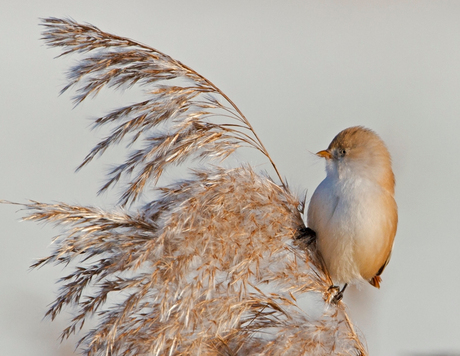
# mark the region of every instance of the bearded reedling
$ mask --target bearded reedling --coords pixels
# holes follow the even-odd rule
[[[326,159],[326,177],[317,188],[312,196],[308,211],[308,226],[316,233],[317,247],[333,282],[344,286],[336,296],[340,301],[343,292],[348,284],[365,280],[379,289],[381,280],[380,276],[389,261],[397,228],[398,216],[394,193],[395,180],[391,165],[391,157],[384,143],[378,135],[371,130],[357,125],[341,131],[332,141],[326,150],[319,151],[317,155]]]

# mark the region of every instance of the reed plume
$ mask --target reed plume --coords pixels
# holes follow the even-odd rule
[[[43,221],[59,226],[62,232],[55,240],[51,255],[34,263],[33,268],[52,263],[68,265],[71,272],[59,280],[60,291],[47,313],[53,320],[66,306],[74,312],[74,317],[62,334],[63,339],[76,332],[83,333],[79,346],[86,355],[366,355],[365,350],[346,313],[343,302],[332,303],[331,280],[322,267],[313,244],[305,244],[302,202],[290,190],[252,126],[234,103],[214,84],[187,66],[159,51],[129,39],[106,33],[93,26],[66,19],[49,18],[44,20],[43,38],[50,47],[62,47],[62,56],[78,52],[84,57],[69,72],[69,83],[62,91],[74,88],[76,105],[105,87],[126,88],[136,84],[143,87],[148,99],[115,110],[95,120],[94,126],[112,125],[111,134],[99,142],[83,161],[81,168],[115,144],[125,143],[129,152],[126,161],[111,170],[101,191],[126,181],[117,206],[110,212],[95,207],[31,202],[22,205],[27,211],[26,220]],[[225,169],[218,164],[241,146],[251,147],[261,152],[272,165],[280,185],[265,175],[258,174],[248,165]],[[142,206],[136,205],[146,188],[155,185],[166,168],[183,163],[190,167],[194,159],[200,159],[203,167],[193,169],[190,177],[158,187],[156,199]],[[299,300],[308,294],[318,297],[319,316],[311,317],[299,307]],[[94,315],[98,326],[88,330],[82,327]]]

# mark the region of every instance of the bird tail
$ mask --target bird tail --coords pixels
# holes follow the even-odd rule
[[[369,279],[369,282],[370,284],[375,287],[379,289],[380,289],[380,283],[382,279],[381,278],[379,275],[374,276],[370,281]]]

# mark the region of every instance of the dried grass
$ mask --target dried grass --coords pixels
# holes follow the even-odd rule
[[[303,230],[302,205],[284,183],[274,163],[248,121],[230,99],[208,80],[183,64],[156,50],[128,39],[105,33],[93,26],[79,24],[71,20],[44,19],[44,39],[51,47],[63,47],[63,54],[81,52],[85,57],[70,71],[68,88],[75,86],[77,104],[106,86],[117,87],[138,84],[153,88],[147,100],[116,110],[95,121],[95,126],[110,124],[115,126],[110,135],[97,144],[80,166],[85,165],[115,143],[143,141],[143,149],[132,149],[128,159],[110,172],[104,191],[123,177],[130,181],[120,198],[120,206],[109,212],[93,207],[32,202],[22,205],[28,212],[25,220],[43,221],[58,225],[64,232],[55,239],[52,255],[36,262],[32,268],[51,263],[68,265],[72,272],[60,280],[61,290],[47,313],[53,320],[66,306],[74,310],[75,316],[62,334],[63,339],[80,330],[88,319],[95,316],[98,326],[84,333],[79,345],[85,355],[365,355],[366,351],[357,336],[341,302],[332,304],[331,280],[322,270],[314,248],[297,239]],[[180,164],[191,158],[225,158],[240,146],[251,146],[264,154],[273,166],[282,184],[277,186],[270,178],[256,174],[249,166],[226,169],[208,163],[203,169],[194,171],[192,177],[158,189],[158,198],[137,210],[130,204],[138,199],[146,186],[154,184],[169,165]],[[309,317],[298,305],[299,297],[312,292],[322,300],[320,317]],[[169,79],[183,79],[186,86],[167,85]],[[213,123],[217,115],[224,116],[230,123]],[[158,132],[158,125],[170,124],[165,132]]]

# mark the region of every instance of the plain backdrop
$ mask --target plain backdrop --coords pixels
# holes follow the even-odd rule
[[[114,93],[106,90],[97,99],[73,109],[70,94],[57,95],[65,83],[65,70],[76,61],[72,58],[52,59],[60,52],[46,48],[40,39],[39,17],[69,17],[91,23],[106,31],[132,38],[157,48],[192,67],[218,85],[240,108],[252,123],[282,173],[299,194],[306,190],[311,194],[325,175],[323,162],[311,153],[325,148],[336,133],[349,126],[362,125],[374,129],[385,140],[393,157],[400,221],[391,262],[383,275],[382,288],[378,290],[366,285],[360,290],[347,291],[345,298],[352,318],[365,338],[371,355],[460,355],[460,274],[459,270],[460,232],[459,136],[460,128],[460,1],[246,1],[51,1],[3,1],[0,13],[0,113],[0,198],[22,202],[31,199],[47,202],[59,201],[110,207],[117,190],[96,197],[107,164],[120,162],[120,154],[117,150],[78,173],[73,172],[102,133],[89,131],[90,118],[135,99],[138,92]],[[14,206],[0,206],[1,241],[0,254],[0,355],[73,356],[74,341],[59,344],[58,336],[70,315],[66,311],[55,323],[43,318],[48,304],[53,301],[57,287],[54,281],[63,274],[62,267],[48,267],[30,272],[29,265],[37,258],[47,255],[52,237],[60,232],[49,227],[19,221],[22,213]],[[260,171],[271,168],[258,157],[250,153],[246,159]]]

